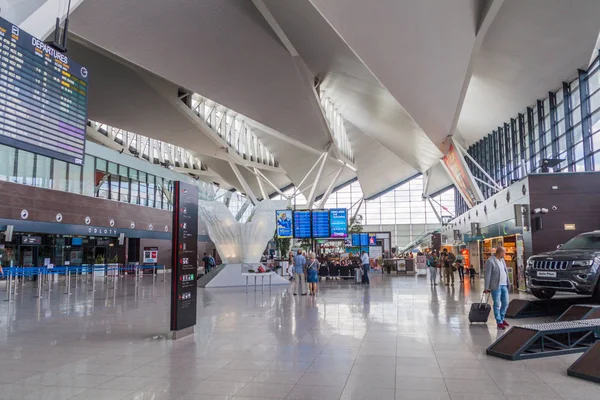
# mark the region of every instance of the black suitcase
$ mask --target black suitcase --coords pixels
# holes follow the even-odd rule
[[[486,323],[489,317],[491,310],[490,304],[488,304],[489,300],[489,294],[487,297],[484,293],[479,303],[475,303],[471,305],[471,307],[468,318],[470,323],[479,322]],[[486,301],[484,303],[483,301],[485,297]]]

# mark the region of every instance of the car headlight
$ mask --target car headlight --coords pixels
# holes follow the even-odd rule
[[[527,262],[526,269],[529,269],[533,267],[533,261],[532,259],[528,259]]]
[[[593,265],[594,261],[595,260],[577,260],[572,262],[572,266],[575,267],[587,267]]]

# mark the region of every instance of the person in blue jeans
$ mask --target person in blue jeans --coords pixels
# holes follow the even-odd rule
[[[508,276],[508,270],[504,258],[506,250],[502,247],[498,247],[494,255],[487,260],[485,264],[485,288],[484,293],[491,293],[493,300],[494,314],[498,329],[505,330],[509,325],[505,319],[506,312],[508,307],[509,299],[509,288],[510,284]]]
[[[360,258],[363,269],[363,277],[362,281],[369,286],[370,282],[368,273],[370,268],[370,260],[368,254],[364,250]]]

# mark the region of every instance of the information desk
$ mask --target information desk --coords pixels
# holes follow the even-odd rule
[[[271,271],[269,272],[260,273],[256,273],[248,272],[242,273],[242,276],[245,276],[246,280],[246,293],[248,290],[248,281],[249,277],[253,276],[254,278],[254,286],[256,292],[257,281],[257,277],[261,277],[261,291],[264,292],[264,280],[265,276],[269,276],[269,290],[271,290],[271,288],[272,276],[276,274],[275,272]]]
[[[411,274],[415,274],[415,259],[394,258],[396,259],[383,259],[383,264],[382,273],[395,271],[398,274],[403,273],[407,275]]]

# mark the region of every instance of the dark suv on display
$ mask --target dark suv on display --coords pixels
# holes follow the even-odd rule
[[[533,256],[528,259],[526,270],[526,277],[527,287],[535,297],[542,299],[550,299],[558,292],[567,292],[585,295],[592,295],[595,299],[600,301],[600,231],[595,231],[576,236],[563,245],[559,246],[557,250]]]

